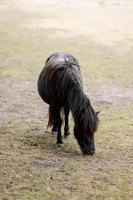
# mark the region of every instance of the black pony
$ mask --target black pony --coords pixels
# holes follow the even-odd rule
[[[62,122],[61,113],[62,109],[64,110],[65,118],[64,136],[69,136],[69,131],[68,118],[70,110],[71,110],[74,120],[75,125],[74,128],[74,134],[83,153],[86,154],[93,155],[95,151],[94,137],[94,133],[97,129],[98,125],[98,118],[97,114],[92,107],[88,97],[84,94],[83,89],[82,76],[81,78],[80,68],[78,60],[69,54],[59,53],[55,53],[49,57],[46,61],[45,66],[41,72],[38,81],[38,91],[41,97],[49,106],[49,119],[48,126],[53,126],[52,131],[58,132],[57,137],[57,143],[59,144],[63,143],[62,138],[61,130]]]

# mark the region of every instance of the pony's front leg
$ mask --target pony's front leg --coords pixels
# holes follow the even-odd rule
[[[64,107],[65,121],[64,131],[64,135],[66,138],[69,134],[70,136],[69,127],[68,121],[70,121],[68,119],[70,111],[70,109],[67,105],[66,107]]]

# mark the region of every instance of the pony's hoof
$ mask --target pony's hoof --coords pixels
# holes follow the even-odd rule
[[[66,138],[71,134],[69,133],[65,134],[64,133],[64,138]]]
[[[61,145],[63,145],[63,141],[57,141],[56,144],[60,146]]]
[[[60,149],[61,148],[62,149],[64,145],[63,143],[56,143],[56,147]]]
[[[70,135],[64,135],[64,138],[66,138]]]
[[[53,135],[57,135],[59,133],[56,131],[51,131],[52,136]]]

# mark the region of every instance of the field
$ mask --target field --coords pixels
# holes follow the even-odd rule
[[[0,200],[77,200],[133,200],[133,86],[133,4],[132,0],[96,0],[92,1],[86,0],[82,1],[78,0],[30,0],[26,1],[22,0],[1,0],[0,3]],[[95,136],[96,152],[94,156],[83,156],[73,135],[73,121],[70,116],[71,134],[68,139],[64,139],[64,145],[61,147],[56,146],[54,137],[47,128],[48,116],[47,106],[40,98],[37,91],[37,79],[47,57],[53,52],[70,52],[79,59],[84,83],[84,90],[90,99],[95,110],[100,112],[99,116],[100,120],[99,128]]]

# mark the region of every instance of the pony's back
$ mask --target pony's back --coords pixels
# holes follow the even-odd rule
[[[56,65],[60,63],[68,62],[79,67],[79,62],[75,57],[70,54],[62,53],[56,53],[54,54],[53,54],[47,58],[45,65],[48,66],[48,65],[52,66]]]
[[[59,53],[55,53],[57,54],[53,54],[47,59],[44,67],[40,74],[38,81],[38,90],[40,95],[45,102],[51,105],[52,104],[56,104],[60,106],[63,106],[67,104],[67,98],[71,89],[76,85],[77,85],[82,88],[82,80],[80,72],[80,68],[78,60],[71,55],[69,54]]]

